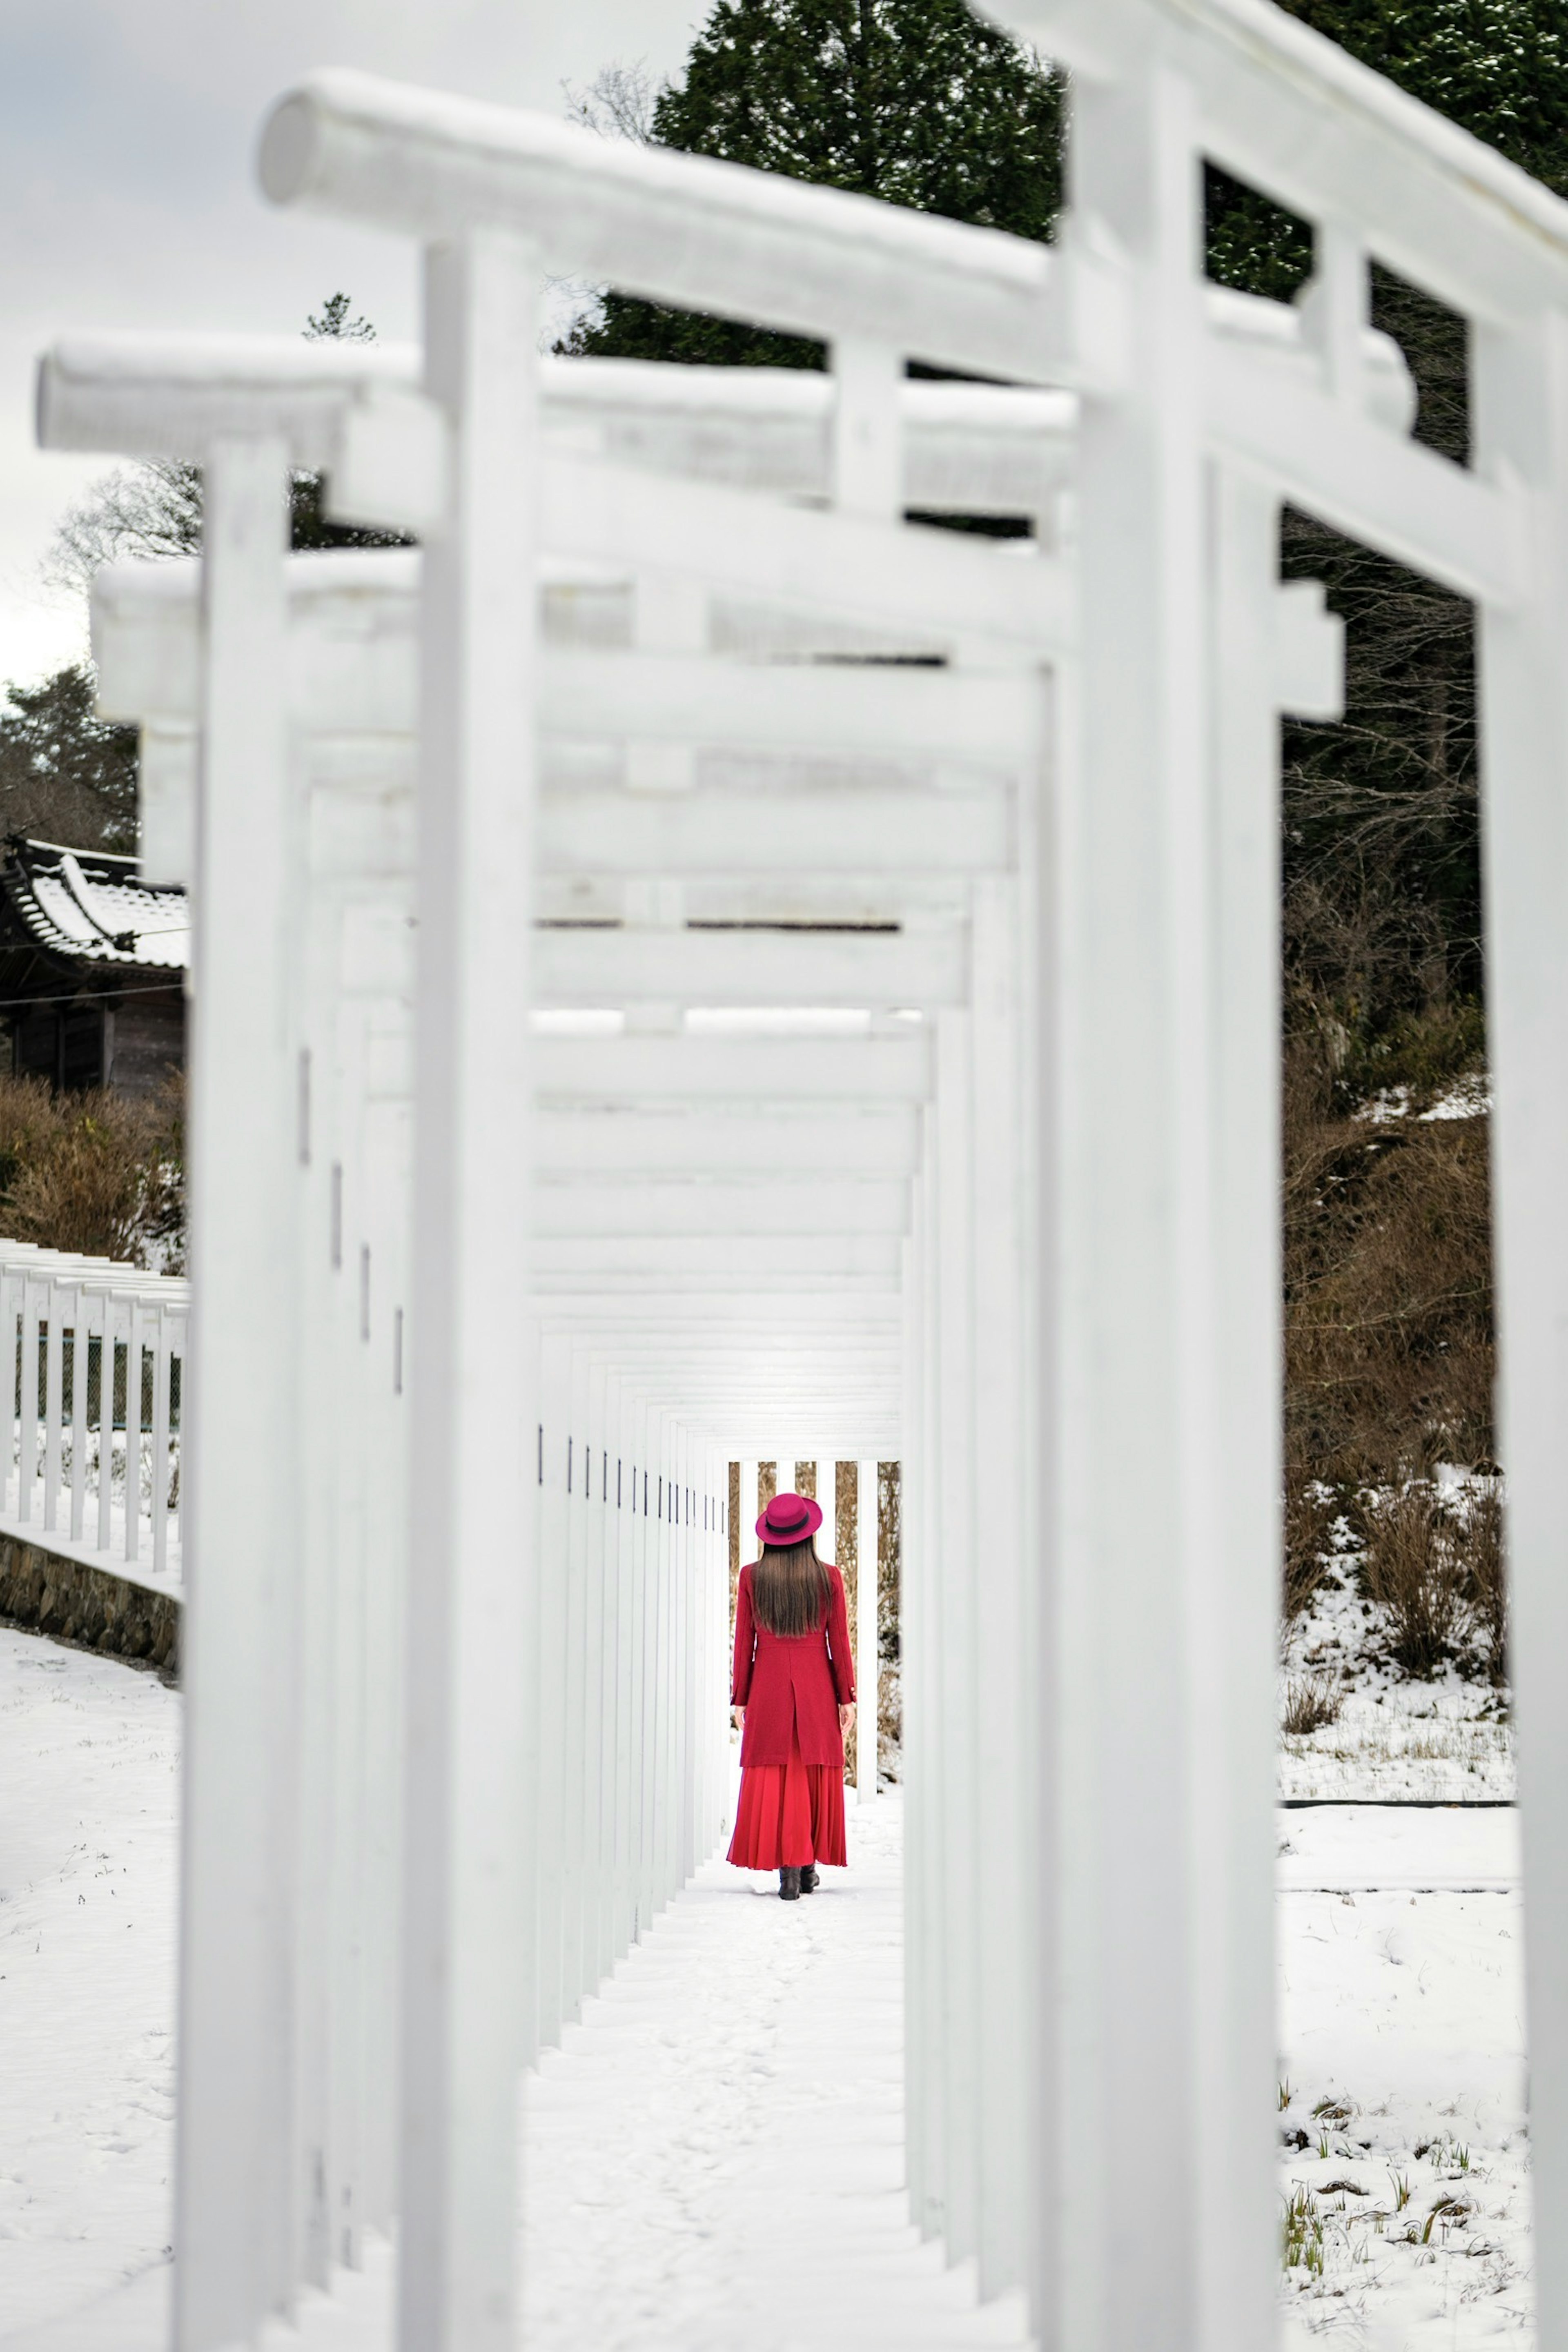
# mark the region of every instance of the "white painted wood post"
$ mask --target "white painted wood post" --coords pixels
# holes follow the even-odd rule
[[[755,1524],[760,1513],[758,1491],[758,1464],[753,1461],[742,1461],[740,1465],[738,1533],[740,1564],[743,1566],[755,1558],[757,1542]]]
[[[156,1339],[153,1365],[153,1402],[152,1483],[152,1568],[160,1578],[167,1572],[170,1469],[170,1359],[165,1321],[162,1309],[155,1309],[153,1325]],[[73,1483],[72,1513],[73,1529],[79,1515],[77,1506],[75,1468],[77,1451],[73,1431]],[[73,1387],[77,1377],[78,1346],[73,1343]],[[77,1336],[79,1343],[79,1311]]]
[[[982,2295],[991,2297],[1025,2284],[1032,2234],[1044,2226],[1029,2106],[1045,2006],[1053,1991],[1048,1958],[1035,1941],[1037,1875],[1028,1792],[1037,1772],[1038,1699],[1028,1675],[1024,1580],[1042,1560],[1026,1438],[1037,1389],[1031,1347],[1036,1332],[1037,1161],[1030,1141],[1036,1066],[1016,883],[997,877],[972,887],[971,1078],[968,1134],[973,1334],[971,1367],[974,1748],[973,1839],[977,1883],[978,2180],[977,2249]]]
[[[921,1114],[921,1164],[912,1201],[911,1232],[903,1250],[904,1362],[900,1626],[905,1834],[906,2160],[912,2221],[923,2238],[941,2238],[944,2224],[945,2141],[942,2040],[945,2017],[945,1911],[942,1878],[939,1619],[933,1589],[941,1571],[932,1466],[937,1440],[935,1265],[936,1157],[934,1109],[928,1106]]]
[[[645,1393],[639,1394],[633,1466],[637,1541],[637,1726],[634,1743],[637,1836],[634,1934],[638,1939],[650,1928],[658,1906],[659,1772],[658,1768],[658,1556],[654,1516],[660,1416]]]
[[[47,1328],[45,1350],[45,1425],[43,1525],[46,1533],[55,1530],[61,1472],[61,1444],[63,1412],[63,1373],[64,1353],[61,1315],[62,1303],[58,1289],[51,1283],[47,1297]]]
[[[521,1338],[529,1311],[523,1171],[530,1166],[526,1024],[518,1017],[517,907],[532,905],[532,654],[536,593],[532,501],[537,258],[526,243],[495,231],[473,231],[426,254],[426,387],[450,419],[453,477],[449,516],[425,538],[416,1055],[414,1422],[425,1436],[415,1455],[408,1695],[399,2339],[405,2352],[510,2352],[515,2336],[517,2086],[525,2035],[518,1987],[526,1952],[526,1658],[531,1559],[497,1542],[489,1517],[495,1465],[514,1459],[535,1423]]]
[[[331,1489],[326,1599],[331,1616],[331,1699],[323,1780],[331,1864],[325,1908],[325,2118],[323,2243],[328,2266],[358,2267],[363,2256],[364,2050],[359,2028],[364,2004],[365,1946],[365,1578],[361,1360],[364,1058],[364,1007],[350,996],[337,1007],[336,1050],[339,1250],[330,1286],[327,1349],[333,1390]]]
[[[143,1320],[141,1300],[133,1291],[129,1301],[125,1423],[126,1462],[124,1497],[124,1542],[126,1561],[134,1562],[141,1558],[142,1394],[143,1363]]]
[[[698,1832],[694,1657],[693,1640],[695,1626],[694,1591],[696,1566],[689,1500],[691,1492],[696,1455],[690,1430],[682,1424],[677,1429],[672,1461],[675,1480],[673,1609],[674,1622],[673,1659],[677,1745],[677,1817],[680,1825],[680,1843],[672,1882],[672,1892],[685,1885],[700,1857]]]
[[[588,1528],[585,1636],[586,1663],[584,1759],[586,1774],[584,1807],[586,1878],[583,1992],[592,1993],[614,1962],[610,1937],[610,1856],[605,1835],[609,1807],[614,1616],[607,1570],[608,1498],[607,1378],[602,1356],[595,1350],[588,1363],[586,1431],[589,1447],[585,1497]]]
[[[1561,653],[1568,607],[1568,315],[1551,306],[1528,326],[1474,328],[1476,466],[1485,478],[1516,478],[1531,493],[1534,566],[1529,592],[1511,607],[1484,603],[1479,614],[1489,1052],[1494,1087],[1492,1153],[1500,1338],[1500,1457],[1507,1472],[1508,1565],[1512,1586],[1510,1652],[1516,1698],[1524,1877],[1537,2324],[1543,2347],[1568,2344],[1568,2005],[1560,1960],[1568,1925],[1568,1839],[1563,1834],[1562,1791],[1568,1783],[1568,1708],[1563,1705],[1563,1661],[1568,1654],[1568,1520],[1563,1506],[1563,1432],[1568,1425],[1568,1249],[1562,1210],[1568,1156],[1568,929],[1563,883],[1568,869],[1568,680]]]
[[[636,1536],[632,1507],[632,1457],[636,1423],[629,1383],[625,1378],[616,1381],[612,1498],[615,1552],[616,1651],[615,1804],[616,1902],[614,1944],[617,1958],[635,1941],[637,1835],[637,1760],[635,1748],[637,1657]]]
[[[562,1653],[556,1671],[562,1699],[561,1729],[560,1863],[562,1896],[562,2023],[578,2019],[583,1979],[585,1890],[584,1832],[586,1694],[587,1506],[587,1367],[585,1349],[579,1343],[572,1345],[562,1405],[567,1418],[567,1472],[563,1549],[558,1570],[563,1586]]]
[[[25,1524],[33,1521],[37,1465],[38,1360],[39,1288],[35,1277],[24,1282],[20,1329],[18,1501],[17,1518]]]
[[[1076,236],[1107,239],[1125,259],[1124,298],[1133,340],[1118,396],[1084,404],[1079,456],[1084,695],[1081,752],[1064,772],[1060,838],[1063,991],[1057,1261],[1071,1271],[1058,1304],[1058,1500],[1067,1667],[1058,1688],[1065,2002],[1059,2014],[1063,2105],[1084,2133],[1084,2157],[1063,2171],[1058,2330],[1082,2352],[1198,2352],[1198,2244],[1208,2224],[1195,2174],[1182,2175],[1126,2252],[1119,2152],[1134,2143],[1151,2104],[1186,2112],[1204,2094],[1192,2071],[1194,1884],[1187,1866],[1190,1596],[1193,1527],[1188,1472],[1194,1447],[1207,1459],[1210,1358],[1200,1325],[1209,1266],[1199,1216],[1210,1164],[1203,967],[1205,803],[1199,124],[1193,90],[1157,62],[1076,89],[1070,165]],[[1137,887],[1130,887],[1129,844],[1138,844]]]
[[[854,1632],[858,1700],[857,1793],[859,1805],[868,1804],[877,1795],[879,1751],[879,1465],[876,1460],[859,1459],[857,1463],[857,1615]]]
[[[662,1409],[657,1418],[658,1442],[650,1462],[656,1572],[656,1725],[657,1769],[655,1913],[662,1911],[680,1880],[683,1828],[679,1776],[678,1687],[675,1662],[678,1624],[676,1601],[676,1551],[670,1506],[678,1427],[673,1412]]]
[[[112,1538],[112,1475],[114,1436],[114,1398],[116,1351],[116,1304],[112,1292],[105,1288],[101,1295],[101,1320],[98,1465],[99,1471],[96,1540],[99,1550],[110,1550]],[[189,1447],[195,1415],[190,1409],[190,1391],[187,1388],[184,1413],[185,1446]],[[198,1320],[193,1312],[191,1319],[192,1341],[195,1345]],[[185,1552],[186,1576],[191,1574],[191,1552]],[[182,1493],[188,1493],[189,1456],[186,1453],[186,1484]],[[182,1879],[182,1905],[186,1900]],[[193,1073],[195,1068],[194,1036],[193,1032]]]
[[[396,2212],[397,2008],[401,1971],[398,1948],[402,1826],[401,1760],[408,1559],[405,1469],[410,1447],[406,1391],[400,1385],[398,1316],[408,1295],[407,1220],[412,1139],[410,1101],[390,1096],[374,1106],[374,1135],[370,1160],[375,1194],[371,1212],[378,1245],[366,1362],[372,1433],[364,1540],[372,1567],[367,1646],[367,1777],[373,1801],[367,1843],[368,1913],[371,1937],[363,2035],[367,2089],[365,2217],[385,2231]]]
[[[1286,607],[1278,587],[1279,501],[1268,488],[1211,464],[1207,484],[1207,596],[1214,718],[1209,826],[1212,901],[1205,928],[1215,1060],[1209,1251],[1215,1277],[1208,1325],[1217,1409],[1209,1424],[1210,1446],[1195,1482],[1206,1498],[1209,1543],[1192,1547],[1192,1652],[1189,1867],[1194,1898],[1194,2062],[1204,2095],[1193,2126],[1201,2177],[1216,2185],[1229,2226],[1205,2230],[1196,2245],[1201,2342],[1242,2352],[1270,2325],[1277,2292],[1274,2102],[1278,2047],[1274,1924],[1275,1769],[1283,1420],[1280,1226],[1279,639]]]
[[[837,1542],[836,1496],[837,1461],[818,1459],[814,1464],[815,1498],[823,1513],[823,1524],[817,1538],[819,1549],[825,1558],[837,1561]]]
[[[183,1638],[187,1684],[184,1778],[174,2339],[179,2352],[213,2352],[250,2336],[265,2314],[290,2295],[299,2274],[289,2205],[292,2042],[292,1559],[279,1508],[287,1477],[256,1477],[257,1463],[287,1464],[292,1304],[276,1272],[291,1259],[291,1076],[284,1044],[289,944],[284,870],[288,835],[283,555],[288,452],[280,439],[217,441],[205,455],[203,740],[191,1045],[191,1359],[184,1444],[187,1596]],[[131,1445],[140,1366],[133,1307],[127,1351],[127,1525],[140,1475]],[[106,1327],[104,1434],[111,1429],[114,1345]]]
[[[537,1571],[539,1681],[530,1702],[538,1722],[537,1817],[532,1832],[538,1853],[537,1936],[538,2036],[542,2047],[555,2044],[569,2007],[564,1975],[566,1663],[571,1500],[568,1481],[575,1473],[577,1453],[571,1441],[571,1339],[563,1330],[546,1329],[540,1352],[540,1415],[544,1428]]]
[[[943,2077],[943,2237],[951,2259],[966,2260],[979,2253],[980,2159],[977,2086],[980,2081],[980,1883],[976,1848],[976,1624],[973,1493],[976,1463],[973,1401],[974,1381],[973,1130],[973,1018],[968,1012],[944,1011],[938,1016],[934,1189],[935,1416],[931,1456],[935,1506],[931,1525],[935,1559],[930,1588],[936,1742],[934,1801],[942,1937],[942,1996],[940,2050]]]
[[[338,1682],[349,1664],[340,1646],[340,1480],[342,1442],[338,1318],[343,1257],[343,1091],[338,1055],[343,908],[337,894],[313,891],[306,896],[294,1020],[312,1058],[309,1136],[294,1122],[300,1230],[296,1333],[300,1364],[293,1409],[298,1415],[297,1542],[300,1565],[294,1703],[297,1811],[293,1826],[296,1916],[293,2198],[300,2280],[325,2289],[332,2264],[334,1929],[338,1859]]]
[[[75,1287],[72,1362],[71,1460],[69,1533],[74,1542],[82,1540],[86,1503],[87,1404],[90,1342],[89,1329],[91,1315],[87,1286],[79,1281]],[[4,1504],[9,1469],[9,1461],[0,1457],[0,1508]],[[9,1334],[9,1316],[0,1316],[0,1334]],[[0,1338],[0,1360],[5,1353],[4,1338]]]

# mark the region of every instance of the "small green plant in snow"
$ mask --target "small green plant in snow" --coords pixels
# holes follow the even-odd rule
[[[1310,2190],[1303,2187],[1294,2189],[1286,2200],[1282,2229],[1282,2265],[1287,2270],[1302,2269],[1315,2276],[1321,2276],[1324,2264],[1323,2230],[1315,2198]]]

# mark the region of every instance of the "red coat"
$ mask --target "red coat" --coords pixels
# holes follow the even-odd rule
[[[831,1593],[825,1622],[815,1633],[799,1637],[777,1637],[757,1622],[752,1603],[752,1567],[748,1564],[739,1573],[731,1706],[746,1707],[741,1766],[786,1765],[790,1751],[792,1718],[798,1733],[803,1763],[843,1767],[844,1750],[837,1707],[855,1701],[855,1687],[844,1584],[837,1566],[827,1565]]]

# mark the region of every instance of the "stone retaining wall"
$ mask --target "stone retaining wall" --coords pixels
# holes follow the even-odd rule
[[[151,1664],[171,1680],[177,1679],[180,1602],[172,1593],[153,1591],[101,1569],[89,1567],[12,1535],[0,1534],[0,1619],[79,1646]]]

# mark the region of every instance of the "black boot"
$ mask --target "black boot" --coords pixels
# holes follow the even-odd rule
[[[779,1893],[782,1900],[788,1901],[799,1900],[802,1885],[802,1872],[799,1867],[781,1866]]]
[[[803,1895],[816,1892],[818,1885],[818,1876],[815,1863],[802,1867],[800,1874],[800,1886]]]

